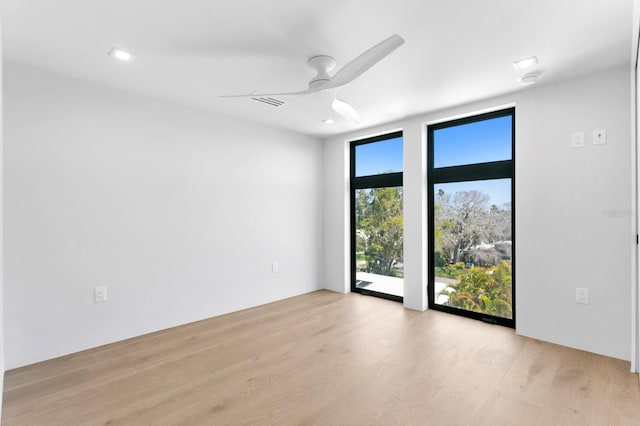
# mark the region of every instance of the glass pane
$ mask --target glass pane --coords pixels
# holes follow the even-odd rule
[[[435,130],[433,135],[434,149],[434,168],[508,160],[512,159],[512,115]]]
[[[356,160],[355,169],[355,177],[374,175],[395,172],[403,172],[403,139],[401,137],[355,146],[355,156]]]
[[[512,244],[511,179],[488,180],[439,184],[434,185],[434,226],[435,304],[488,314],[499,317],[512,319]]]
[[[388,187],[384,188],[356,189],[355,211],[356,217],[356,287],[403,297],[403,192],[402,187]]]

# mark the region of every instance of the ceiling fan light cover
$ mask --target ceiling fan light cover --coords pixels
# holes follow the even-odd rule
[[[347,103],[337,98],[333,100],[332,105],[333,110],[340,115],[353,123],[358,124],[361,122],[361,118],[357,111],[353,107]]]

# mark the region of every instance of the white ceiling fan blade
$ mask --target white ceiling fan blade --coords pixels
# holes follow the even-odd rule
[[[221,97],[227,98],[242,97],[259,97],[282,96],[289,96],[306,95],[315,93],[323,91],[328,89],[328,84],[325,84],[314,87],[311,87],[305,90],[296,92],[272,93],[265,93],[253,92],[249,94],[225,95],[218,96]]]
[[[339,99],[335,98],[332,103],[332,107],[334,111],[353,123],[358,124],[361,122],[361,118],[357,111],[353,107],[347,103]]]
[[[357,57],[340,69],[333,77],[328,84],[329,88],[337,88],[349,83],[365,72],[404,43],[404,39],[398,35],[395,34],[374,46]]]

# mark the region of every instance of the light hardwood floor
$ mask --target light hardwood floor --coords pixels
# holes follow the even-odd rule
[[[433,311],[419,312],[402,309],[402,304],[355,294],[345,295],[321,291],[109,345],[6,372],[2,416],[2,425],[99,425],[106,424],[159,425],[194,424],[215,425],[267,424],[376,425],[640,425],[640,386],[636,375],[629,373],[629,363],[515,335],[514,330]]]

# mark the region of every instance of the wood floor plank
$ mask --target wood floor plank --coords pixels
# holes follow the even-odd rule
[[[2,425],[172,425],[176,424],[373,425],[566,425],[613,425],[640,424],[640,388],[637,375],[628,373],[629,363],[519,336],[513,330],[434,311],[418,312],[405,309],[399,303],[353,294],[344,295],[325,291],[319,291],[89,350],[6,372],[2,418]]]

